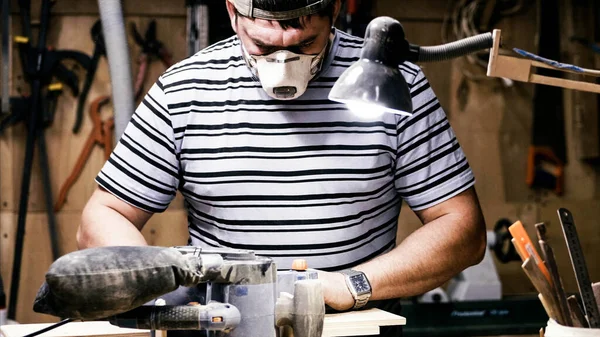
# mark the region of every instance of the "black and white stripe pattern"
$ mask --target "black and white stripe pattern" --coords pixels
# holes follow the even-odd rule
[[[417,210],[435,205],[473,186],[474,179],[468,164],[439,103],[423,74],[416,65],[405,63],[400,68],[411,89],[415,114],[409,117],[388,114],[379,119],[367,120],[357,118],[343,105],[326,99],[338,76],[359,57],[362,40],[337,31],[334,45],[319,77],[312,81],[304,95],[293,101],[272,100],[253,78],[242,57],[239,40],[235,37],[222,41],[171,67],[150,90],[140,105],[111,157],[97,177],[99,184],[126,202],[150,212],[162,212],[179,189],[185,197],[189,210],[190,243],[198,246],[249,249],[274,258],[281,269],[288,268],[294,258],[306,258],[311,267],[332,270],[348,267],[372,258],[394,247],[401,199]]]

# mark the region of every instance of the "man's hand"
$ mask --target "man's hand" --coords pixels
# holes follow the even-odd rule
[[[351,268],[365,273],[372,287],[372,293],[371,300],[379,300],[413,296],[422,294],[439,286],[469,266],[479,263],[483,257],[486,247],[485,224],[474,188],[470,188],[456,196],[430,208],[416,212],[424,225],[410,235],[391,251],[367,262]]]
[[[354,299],[346,284],[344,275],[340,273],[319,271],[319,279],[322,281],[325,304],[336,310],[341,311],[351,309],[354,305]]]

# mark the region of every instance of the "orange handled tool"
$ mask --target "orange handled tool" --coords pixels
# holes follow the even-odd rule
[[[533,244],[523,225],[519,220],[509,227],[509,230],[515,241],[513,242],[522,259],[525,260],[531,257],[551,286],[553,284],[551,276],[544,262],[538,253]]]
[[[90,116],[93,123],[93,128],[76,163],[74,168],[70,175],[62,186],[57,200],[54,207],[54,211],[59,211],[63,206],[66,201],[67,194],[78,178],[82,171],[84,165],[96,144],[103,147],[105,160],[108,159],[112,151],[112,131],[114,127],[114,121],[112,117],[103,122],[100,117],[100,113],[101,107],[109,102],[110,98],[109,96],[102,96],[93,101],[90,108]]]

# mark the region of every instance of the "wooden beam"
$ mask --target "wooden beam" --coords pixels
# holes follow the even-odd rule
[[[167,1],[155,0],[128,0],[121,1],[123,12],[125,16],[149,16],[172,17],[186,17],[185,0],[171,0]],[[57,1],[52,8],[52,16],[99,16],[98,0],[88,0],[66,1]],[[33,0],[31,14],[34,19],[39,16],[41,0]],[[12,0],[11,7],[12,12],[15,16],[19,14],[18,0]]]
[[[499,54],[501,34],[500,30],[494,30],[493,34],[494,38],[494,43],[490,53],[487,75],[491,77],[501,77],[523,82],[535,83],[554,86],[586,92],[600,93],[600,85],[595,83],[544,76],[535,74],[534,68],[541,67],[556,70],[556,71],[573,73],[573,71],[553,67],[547,64],[529,59],[503,55]],[[595,76],[599,76],[600,74],[590,74],[586,73],[586,75]]]
[[[448,10],[448,1],[444,0],[429,0],[425,1],[417,0],[413,0],[376,1],[374,7],[374,15],[379,16],[383,15],[393,17],[401,21],[434,21],[441,22]]]
[[[565,118],[570,120],[572,133],[570,135],[574,156],[580,159],[590,160],[600,157],[599,128],[598,124],[597,95],[590,93],[578,91],[565,91]],[[566,55],[566,60],[571,63],[585,68],[596,68],[593,52],[590,47],[571,41],[571,37],[583,38],[593,42],[593,14],[590,10],[591,2],[587,0],[579,1],[563,0],[561,4],[563,11],[563,18],[561,23],[565,32],[561,41],[561,49]],[[573,80],[577,79],[578,75],[569,75],[565,77]]]

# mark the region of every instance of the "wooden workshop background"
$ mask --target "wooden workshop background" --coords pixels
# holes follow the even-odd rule
[[[561,199],[549,193],[535,193],[525,186],[526,157],[531,138],[532,116],[532,85],[519,83],[507,88],[497,79],[466,80],[463,69],[480,76],[483,70],[459,60],[422,65],[447,114],[474,171],[477,181],[477,188],[488,227],[492,228],[499,219],[522,220],[534,238],[533,224],[542,221],[546,222],[567,291],[576,292],[577,288],[556,214],[558,207],[566,207],[573,212],[586,257],[592,281],[600,281],[600,264],[598,260],[600,241],[600,177],[597,166],[584,159],[599,156],[596,95],[565,90],[565,124],[569,162],[566,168],[565,193]],[[33,172],[24,246],[17,320],[23,323],[56,321],[53,317],[33,313],[31,307],[37,290],[52,259],[39,167],[36,160]],[[0,139],[0,269],[8,296],[16,227],[25,138],[25,131],[22,124],[9,129]],[[56,199],[60,187],[71,171],[92,126],[87,110],[82,130],[75,136],[71,131],[75,116],[76,100],[66,88],[64,94],[60,97],[55,122],[46,132],[53,194]],[[410,42],[422,45],[440,44],[444,14],[448,11],[448,0],[376,0],[373,14],[393,16],[401,21]],[[157,19],[157,37],[174,54],[174,60],[181,60],[186,56],[184,0],[124,0],[124,9],[127,22],[135,22],[143,33],[151,19]],[[93,0],[62,1],[55,4],[48,42],[58,49],[77,49],[92,55],[94,45],[88,32],[98,17],[97,2]],[[103,164],[103,151],[97,147],[85,166],[81,176],[70,192],[65,206],[57,215],[61,255],[76,250],[75,236],[82,209],[96,186],[93,179]],[[187,243],[187,222],[182,200],[179,196],[165,213],[155,215],[142,232],[150,244],[167,246]],[[525,12],[500,21],[504,45],[535,51],[535,6],[530,6]],[[508,264],[497,264],[505,295],[533,292],[533,287],[516,261]],[[565,60],[589,67],[597,67],[592,53],[569,42],[572,21],[565,15],[562,44]],[[88,96],[88,102],[111,92],[107,63],[104,57],[100,63],[93,86]],[[404,209],[400,218],[399,241],[421,224],[410,210]],[[13,56],[12,92],[27,91],[27,86],[23,83],[17,58]],[[151,64],[146,86],[146,90],[164,69],[159,61]],[[135,58],[141,51],[129,35],[130,53],[135,76]],[[20,23],[13,0],[13,32],[20,32]],[[33,16],[38,16],[39,1],[34,1]],[[104,117],[113,113],[108,106],[103,112]],[[585,22],[593,20],[588,12],[584,13]]]

